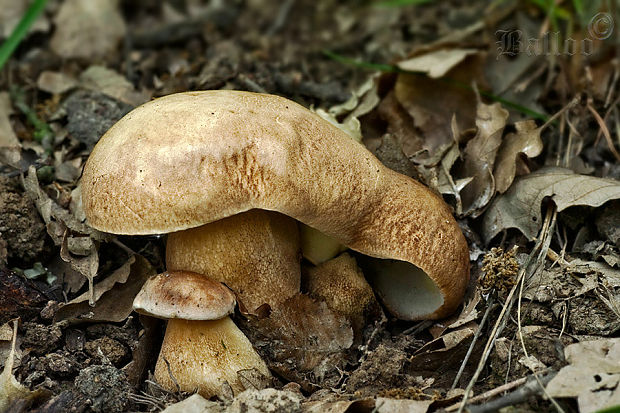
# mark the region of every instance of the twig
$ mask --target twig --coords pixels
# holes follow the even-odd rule
[[[456,376],[451,387],[451,390],[455,389],[460,379],[466,365],[472,353],[476,343],[485,324],[491,309],[495,307],[494,298],[492,295],[487,304],[487,308],[484,314],[481,322],[475,334],[473,339]]]
[[[461,413],[465,407],[472,389],[482,371],[497,338],[507,323],[509,313],[515,300],[513,299],[523,277],[525,277],[526,273],[530,273],[530,265],[534,256],[539,252],[544,256],[547,254],[543,247],[546,240],[549,228],[555,226],[555,213],[551,213],[555,208],[549,207],[540,234],[534,247],[522,269],[519,272],[516,283],[512,288],[490,335],[476,370],[468,385],[458,410]]]
[[[272,24],[266,32],[265,34],[268,36],[273,36],[283,28],[287,20],[291,10],[296,0],[285,0],[281,5],[277,14]]]
[[[557,112],[550,117],[539,129],[542,131],[544,129],[557,119],[557,118],[563,114],[568,110],[577,104],[580,100],[578,96],[575,96],[570,102]]]
[[[402,332],[403,335],[407,335],[412,334],[414,335],[423,330],[429,327],[433,324],[433,322],[429,320],[424,320],[426,321],[422,321],[407,329]]]
[[[253,80],[244,74],[240,74],[237,76],[237,80],[249,91],[257,93],[267,93],[265,89]]]
[[[555,205],[547,207],[547,215],[545,219],[545,223],[551,221],[548,226],[543,225],[543,229],[547,228],[546,232],[542,234],[543,245],[536,262],[537,266],[532,274],[533,277],[544,266],[545,258],[551,242],[554,223],[557,216],[557,210]],[[523,336],[521,318],[521,310],[522,296],[525,282],[525,278],[522,278],[519,284],[519,293],[517,303],[517,318],[518,334],[522,349],[526,358],[530,357],[529,356]],[[536,380],[542,391],[552,403],[558,412],[564,413],[564,411],[554,398],[553,398],[548,394],[542,381],[536,372],[534,372],[534,377]]]
[[[366,358],[369,352],[368,350],[372,341],[374,339],[380,328],[388,320],[382,312],[381,316],[382,316],[380,320],[376,322],[376,325],[370,336],[364,345],[359,347],[359,350],[362,351],[362,354],[358,360],[358,364],[362,365],[361,364]]]
[[[594,108],[592,104],[592,100],[590,97],[587,102],[587,107],[599,125],[600,129],[608,145],[609,149],[618,161],[620,161],[620,154],[615,147],[609,131],[605,122]]]
[[[497,412],[501,408],[519,403],[525,401],[529,396],[542,393],[539,383],[543,385],[542,389],[544,390],[544,386],[557,374],[554,372],[548,374],[539,380],[535,374],[536,380],[531,377],[526,378],[525,384],[516,390],[490,402],[481,405],[471,406],[468,407],[470,413],[478,413]]]
[[[471,398],[469,401],[472,403],[483,401],[491,398],[497,395],[513,389],[522,385],[526,383],[530,377],[528,376],[513,381],[497,387],[479,395]],[[456,403],[449,406],[445,409],[448,412],[450,412],[458,409],[460,403]]]

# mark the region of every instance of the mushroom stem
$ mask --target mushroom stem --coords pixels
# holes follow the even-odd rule
[[[190,392],[196,390],[204,397],[210,397],[221,393],[222,384],[228,383],[236,395],[245,389],[238,376],[237,372],[241,370],[255,369],[265,376],[270,376],[269,370],[264,362],[255,351],[247,338],[238,328],[228,316],[222,319],[209,321],[194,321],[178,319],[169,320],[166,330],[165,336],[154,373],[156,381],[166,389],[173,391],[177,390],[175,379],[181,390]],[[169,371],[165,360],[171,365]]]
[[[341,252],[346,250],[347,248],[335,239],[313,228],[302,223],[299,224],[300,232],[301,248],[303,257],[315,265],[319,265],[335,257]]]
[[[168,270],[184,270],[210,275],[230,288],[236,293],[238,300],[249,312],[253,312],[264,303],[269,304],[272,308],[299,292],[300,288],[300,272],[299,235],[296,221],[282,214],[263,210],[251,210],[202,226],[170,234],[167,241],[166,262]]]

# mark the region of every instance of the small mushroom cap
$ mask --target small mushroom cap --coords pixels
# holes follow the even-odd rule
[[[174,94],[151,101],[135,109],[110,128],[94,148],[85,166],[82,181],[83,206],[90,225],[101,231],[131,235],[169,233],[199,226],[255,208],[276,211],[296,219],[334,238],[347,247],[372,257],[405,261],[418,267],[436,289],[439,298],[431,305],[417,308],[414,299],[401,316],[409,320],[446,317],[461,303],[469,278],[469,250],[465,239],[449,208],[439,196],[411,178],[388,169],[363,146],[336,127],[302,106],[278,96],[225,90]],[[390,293],[381,295],[384,300],[390,300]]]
[[[154,276],[148,279],[134,300],[133,307],[136,312],[164,319],[207,320],[218,320],[234,312],[236,302],[234,294],[224,285],[204,275],[185,271],[169,271]]]

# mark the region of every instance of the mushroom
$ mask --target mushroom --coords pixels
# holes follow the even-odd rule
[[[263,210],[250,210],[198,227],[169,234],[166,247],[166,265],[168,270],[185,270],[205,274],[213,274],[214,278],[228,285],[236,294],[244,311],[255,313],[258,308],[265,304],[273,308],[300,291],[299,237],[296,220],[281,214]]]
[[[278,96],[226,90],[174,94],[156,99],[133,110],[111,128],[94,148],[85,166],[82,180],[83,202],[90,225],[100,230],[120,234],[159,234],[185,230],[214,222],[253,209],[262,209],[282,213],[324,233],[351,249],[372,257],[394,260],[396,272],[389,275],[389,282],[382,282],[386,273],[370,275],[384,304],[400,318],[410,320],[440,318],[449,315],[461,302],[469,277],[469,257],[467,243],[448,207],[440,197],[421,184],[384,166],[365,148],[336,127],[300,105]]]
[[[303,281],[304,289],[314,296],[323,300],[333,310],[343,315],[350,321],[355,333],[359,337],[364,325],[364,321],[367,315],[376,312],[379,308],[372,290],[353,257],[346,252],[315,267],[307,268],[304,274]]]
[[[200,394],[208,397],[220,393],[223,385],[227,382],[235,393],[243,391],[244,387],[238,377],[238,371],[252,368],[265,375],[270,375],[267,367],[245,335],[241,332],[228,316],[233,312],[236,303],[234,294],[222,284],[202,274],[183,271],[169,271],[150,278],[144,285],[134,301],[134,310],[140,313],[169,320],[167,326],[164,340],[155,369],[155,378],[164,388],[175,389],[177,383],[182,390],[193,391],[197,389]]]

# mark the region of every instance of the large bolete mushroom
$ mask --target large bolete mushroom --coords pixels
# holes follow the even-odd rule
[[[448,207],[441,198],[419,183],[384,166],[362,145],[349,138],[347,134],[304,107],[278,96],[235,91],[217,91],[177,93],[160,98],[136,108],[113,126],[98,142],[86,164],[82,180],[83,203],[90,225],[100,230],[118,234],[162,234],[198,227],[253,209],[276,211],[296,219],[334,238],[348,247],[371,257],[393,260],[389,283],[381,282],[387,275],[378,276],[375,285],[386,306],[400,318],[412,320],[444,317],[454,311],[462,299],[469,276],[469,260],[467,244]]]
[[[372,257],[390,260],[388,272],[381,263],[371,265],[376,271],[370,276],[386,307],[400,318],[411,320],[445,317],[461,303],[469,275],[468,245],[448,207],[441,198],[419,183],[384,166],[362,145],[351,139],[347,134],[304,107],[278,96],[235,91],[206,91],[174,94],[151,101],[135,109],[110,128],[95,147],[85,166],[82,181],[83,205],[90,225],[99,230],[119,234],[138,235],[170,233],[167,262],[173,269],[204,272],[231,286],[247,308],[254,309],[262,303],[275,305],[299,291],[299,275],[297,246],[282,246],[282,241],[298,243],[296,225],[282,214],[302,222],[354,250]],[[266,231],[257,238],[241,231],[231,239],[222,228],[233,229],[249,221],[255,222],[245,228]],[[210,267],[218,259],[204,255],[216,249],[229,261],[222,268],[231,269],[219,274]],[[267,263],[285,262],[280,268],[289,270],[261,275]],[[242,268],[246,270],[243,276],[234,278],[230,273]]]

